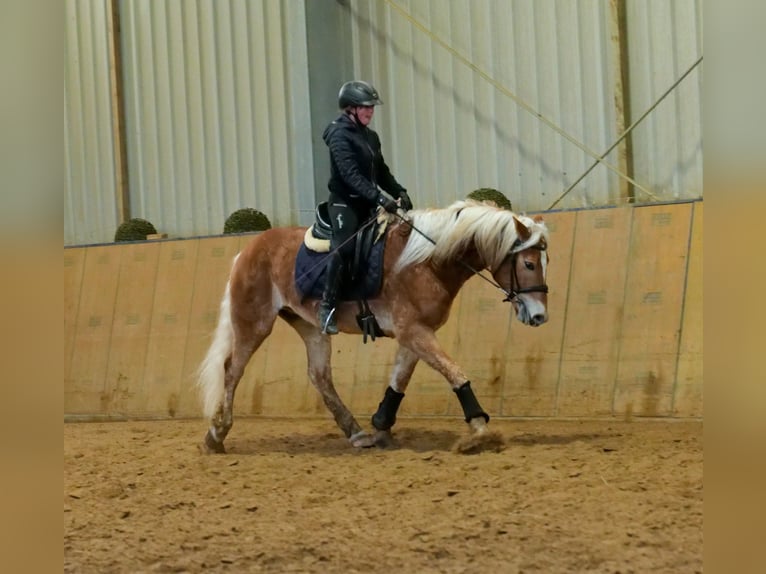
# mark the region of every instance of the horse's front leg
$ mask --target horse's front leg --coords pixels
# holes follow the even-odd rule
[[[439,343],[433,330],[421,325],[416,325],[400,335],[399,342],[410,349],[421,359],[438,372],[444,376],[455,393],[461,405],[465,419],[474,434],[486,434],[489,416],[480,405],[471,387],[470,381],[459,365],[447,355]]]
[[[396,422],[396,415],[419,358],[417,354],[400,344],[397,351],[394,368],[391,375],[389,384],[375,414],[372,417],[372,424],[376,431],[374,437],[374,444],[384,447],[392,444],[393,440],[390,430]]]

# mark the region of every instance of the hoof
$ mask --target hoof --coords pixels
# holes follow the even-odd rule
[[[365,432],[364,430],[349,437],[349,441],[354,448],[370,448],[376,446],[376,435],[371,435]]]
[[[452,448],[453,452],[461,454],[475,454],[488,451],[501,452],[505,447],[505,441],[501,433],[489,430],[485,421],[481,416],[470,420],[471,433],[457,441]]]
[[[489,432],[488,428],[487,423],[483,417],[479,416],[471,419],[469,423],[472,435],[482,435]]]
[[[226,452],[223,442],[219,442],[215,440],[209,431],[208,431],[203,442],[200,446],[200,450],[202,454],[225,454]]]

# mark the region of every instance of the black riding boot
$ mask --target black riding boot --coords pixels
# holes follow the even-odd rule
[[[336,306],[337,294],[342,278],[342,259],[336,254],[331,255],[326,268],[326,280],[322,300],[320,303],[318,311],[318,324],[323,333],[332,335],[338,333],[336,318]]]

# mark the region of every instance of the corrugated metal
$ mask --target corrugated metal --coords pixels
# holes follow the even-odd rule
[[[114,148],[112,134],[107,14],[107,2],[103,0],[67,0],[65,5],[66,17],[64,116],[65,156],[65,207],[64,212],[65,244],[90,243],[111,241],[118,223],[116,187],[114,171]]]
[[[239,208],[252,207],[263,211],[275,226],[303,222],[314,207],[310,122],[308,118],[304,3],[245,0],[123,0],[121,5],[129,172],[132,215],[151,220],[159,230],[178,236],[221,233],[226,217]]]
[[[702,67],[698,66],[636,129],[633,136],[634,167],[637,181],[643,182],[662,199],[680,199],[701,197],[703,188],[702,149]],[[647,109],[702,55],[702,0],[648,0],[627,3],[630,83],[630,93],[633,116],[637,117]]]
[[[529,0],[378,0],[350,3],[347,9],[352,22],[356,75],[376,83],[387,104],[375,118],[390,166],[421,205],[437,205],[464,196],[477,187],[494,187],[504,192],[518,210],[544,210],[596,160],[529,113],[414,25],[390,4],[398,5],[431,32],[571,136],[600,155],[618,138],[623,125],[619,69],[620,56],[614,12],[616,4],[599,0],[536,2]],[[697,197],[702,189],[677,178],[702,175],[695,153],[699,144],[699,86],[685,89],[695,91],[690,110],[682,110],[687,93],[676,95],[673,122],[661,116],[652,122],[662,133],[651,134],[675,145],[678,153],[666,155],[661,147],[639,140],[636,180],[652,190],[662,189],[661,198],[679,197],[679,189],[692,189]],[[652,53],[658,61],[646,73],[654,73],[666,63],[676,74],[662,74],[662,89],[669,86],[695,48],[688,43],[688,19],[700,18],[694,0],[664,3],[659,0],[645,8],[643,3],[629,3],[631,19],[644,10],[653,16],[647,26],[655,26],[664,42],[647,51],[642,45],[630,52],[633,59]],[[556,207],[561,208],[621,203],[621,179],[603,166],[598,166]],[[636,99],[631,109],[640,110],[649,95],[656,98],[662,90],[655,89]],[[619,168],[619,147],[605,159]],[[672,190],[660,185],[670,170]],[[672,30],[660,22],[663,12],[673,23]],[[692,165],[682,162],[691,156]]]
[[[373,125],[381,134],[387,160],[400,181],[411,190],[416,206],[443,205],[479,187],[495,187],[507,194],[517,210],[544,210],[593,163],[594,159],[524,109],[401,14],[396,5],[518,97],[596,153],[603,153],[633,119],[641,115],[702,53],[702,0],[626,2],[627,51],[621,53],[614,13],[623,0],[559,0],[545,3],[531,0],[324,0],[308,25],[338,32],[338,43],[315,42],[311,73],[327,78],[353,67],[353,75],[376,83],[387,103],[378,112]],[[307,224],[312,217],[316,197],[326,196],[326,151],[315,131],[334,114],[325,84],[310,81],[305,0],[121,0],[122,58],[132,216],[147,218],[171,237],[220,233],[226,216],[242,206],[263,209],[274,225]],[[107,0],[67,0],[65,113],[66,191],[65,222],[66,244],[110,241],[118,222],[108,58]],[[634,178],[663,200],[702,196],[701,66],[634,131],[632,140]],[[627,190],[622,179],[599,165],[557,207],[579,207],[621,203]],[[612,164],[625,170],[624,143],[606,158]],[[621,68],[628,72],[625,101],[630,117],[622,117]]]
[[[523,109],[383,1],[353,3],[349,10],[353,22],[356,74],[377,84],[387,104],[375,119],[383,138],[391,168],[412,191],[419,205],[441,204],[464,196],[477,187],[494,187],[504,192],[518,210],[545,209],[591,162],[586,154]],[[397,0],[397,4],[482,70],[578,140],[601,154],[613,141],[615,129],[608,27],[609,4],[601,1],[556,2],[465,0]],[[597,168],[560,207],[609,203],[609,194],[617,188],[615,178],[604,168]]]

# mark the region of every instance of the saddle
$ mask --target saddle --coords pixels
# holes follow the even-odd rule
[[[378,295],[382,286],[383,258],[388,219],[385,215],[381,215],[375,223],[364,227],[356,234],[353,260],[349,261],[342,271],[345,277],[337,298],[342,301],[357,301],[359,312],[356,317],[358,325],[362,331],[364,344],[369,336],[374,341],[376,337],[384,335],[369,307],[368,299]],[[297,254],[295,268],[295,286],[302,299],[311,298],[321,298],[324,287],[326,260],[330,251],[330,239],[333,233],[326,202],[321,202],[315,210],[315,221],[306,231],[303,242]]]
[[[304,243],[308,249],[316,252],[323,253],[329,252],[330,248],[330,242],[332,235],[332,228],[329,215],[328,206],[328,202],[322,202],[315,208],[315,222],[308,228],[304,237]]]

